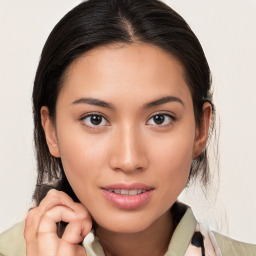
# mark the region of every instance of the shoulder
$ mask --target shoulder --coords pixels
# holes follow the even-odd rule
[[[213,231],[213,233],[216,239],[218,245],[221,251],[223,256],[233,255],[234,256],[243,256],[241,255],[248,256],[255,256],[256,254],[256,245],[237,241],[226,236],[225,236]]]
[[[15,225],[9,229],[4,232],[0,234],[0,256],[25,256],[26,254],[26,249],[25,240],[23,235],[24,231],[25,223],[24,221]]]

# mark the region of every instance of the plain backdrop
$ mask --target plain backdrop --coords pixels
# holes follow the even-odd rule
[[[217,115],[219,131],[219,176],[216,161],[212,158],[213,174],[213,183],[206,193],[202,193],[200,182],[182,192],[180,199],[190,205],[199,221],[220,232],[239,240],[256,243],[256,137],[256,5],[256,0],[170,0],[165,2],[183,16],[198,37],[203,47],[213,74],[214,98],[217,109]],[[31,205],[31,198],[35,184],[36,174],[33,147],[33,129],[31,105],[31,95],[34,76],[42,48],[48,35],[53,27],[66,12],[82,1],[75,0],[0,0],[0,204],[0,232],[25,218],[27,210]]]

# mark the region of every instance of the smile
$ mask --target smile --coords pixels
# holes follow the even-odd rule
[[[104,196],[107,200],[109,202],[115,207],[128,210],[135,209],[139,208],[149,202],[155,188],[144,184],[138,183],[134,183],[132,184],[116,184],[104,187],[101,188]]]
[[[140,194],[145,192],[148,190],[135,189],[131,190],[121,189],[108,189],[107,191],[117,194],[124,195],[128,195],[132,196]]]

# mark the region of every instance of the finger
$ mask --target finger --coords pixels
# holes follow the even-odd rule
[[[87,227],[90,230],[85,233],[82,233],[81,237],[85,237],[90,231],[91,227],[91,220],[90,215],[86,208],[82,204],[74,202],[68,195],[63,192],[52,190],[47,193],[47,195],[42,201],[39,206],[29,211],[26,219],[25,226],[24,234],[27,246],[27,253],[38,251],[39,246],[45,247],[46,244],[48,245],[53,243],[52,248],[61,241],[57,235],[56,223],[62,220],[66,222],[74,221],[77,219],[86,219],[88,223],[90,223]],[[52,210],[57,206],[61,206],[67,208],[62,210],[58,209]],[[48,241],[48,243],[40,243],[44,241]],[[87,228],[82,228],[83,232]]]
[[[73,209],[81,219],[90,219],[91,221],[91,216],[89,212],[85,207],[83,204],[74,202]]]
[[[83,247],[79,245],[72,245],[72,246],[68,243],[66,241],[62,240],[58,249],[57,255],[60,256],[85,256],[87,255],[84,247]]]
[[[30,241],[36,239],[36,236],[38,229],[41,218],[41,214],[37,207],[33,209],[29,211],[25,220],[25,224],[24,235],[26,241]]]
[[[83,247],[79,245],[72,245],[69,243],[63,240],[58,239],[58,241],[57,242],[56,237],[51,234],[44,233],[43,235],[42,233],[42,239],[39,240],[38,251],[39,253],[40,251],[40,255],[46,255],[65,256],[85,256],[87,255],[84,247]],[[33,256],[38,255],[37,253],[32,254],[27,256]]]
[[[78,244],[83,241],[86,236],[88,235],[91,230],[92,226],[91,222],[87,221],[89,220],[77,220],[70,223],[67,226],[62,237],[62,239],[71,244]]]
[[[40,204],[40,210],[42,213],[43,214],[47,211],[56,206],[59,205],[65,206],[70,208],[79,215],[80,218],[88,218],[90,215],[86,208],[80,203],[77,203],[73,201],[71,197],[70,197],[65,193],[61,191],[58,191],[54,189],[51,189],[47,194]]]
[[[77,215],[74,211],[67,207],[63,206],[55,206],[55,207],[46,212],[41,218],[40,224],[38,230],[37,237],[38,251],[43,255],[63,255],[61,256],[68,255],[70,256],[75,255],[75,245],[67,243],[62,244],[62,239],[59,238],[57,234],[57,227],[56,223],[61,221],[70,222],[77,220]],[[61,254],[57,254],[57,252],[61,247],[64,252],[66,252]],[[65,251],[62,247],[66,248]]]
[[[37,252],[41,252],[40,253],[39,255],[43,256],[44,255],[57,255],[57,253],[60,243],[61,240],[55,235],[57,234],[49,233],[40,233],[37,240],[38,248]],[[35,256],[38,254],[33,254],[35,255],[31,255],[31,256]]]
[[[31,210],[30,210],[26,218],[25,223],[24,236],[26,243],[26,255],[29,256],[33,256],[38,250],[37,236],[37,232],[41,216],[39,216],[38,211],[36,208]]]
[[[25,222],[25,226],[24,235],[25,239],[30,241],[31,239],[35,239],[37,234],[42,215],[46,212],[52,208],[57,205],[68,205],[72,207],[72,204],[74,204],[73,200],[67,195],[63,192],[62,192],[52,189],[47,194],[47,195],[42,201],[38,207],[31,209],[30,210],[27,215]]]
[[[68,205],[72,207],[72,204],[74,204],[73,200],[68,196],[65,193],[54,190],[50,190],[47,195],[42,201],[38,207],[31,209],[28,213],[26,218],[25,225],[24,235],[27,240],[35,239],[37,234],[41,218],[45,213],[46,212],[54,207],[54,206],[59,205]]]
[[[38,230],[38,234],[41,233],[53,233],[57,234],[57,227],[56,223],[61,222],[59,221],[70,222],[77,220],[78,218],[77,214],[74,211],[67,207],[63,206],[55,206],[55,207],[46,212],[44,215],[42,215],[40,223]]]
[[[61,205],[69,207],[74,210],[73,208],[75,204],[73,200],[65,193],[64,192],[55,190],[56,189],[51,189],[47,194],[46,196],[41,202],[39,206],[40,210],[42,213],[43,214],[52,208],[58,205]]]

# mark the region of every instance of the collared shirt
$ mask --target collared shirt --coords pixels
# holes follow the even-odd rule
[[[218,246],[214,236],[212,232],[206,229],[202,228],[202,226],[198,224],[195,218],[191,209],[187,206],[181,203],[176,202],[173,206],[171,210],[173,214],[174,221],[177,222],[177,226],[173,234],[167,251],[164,256],[179,256],[183,255],[188,256],[202,256],[206,255],[213,256],[222,256],[221,252]],[[103,256],[105,255],[99,239],[92,233],[87,236],[83,242],[83,245],[86,249],[88,256]]]
[[[212,256],[256,256],[256,245],[248,244],[236,241],[212,231],[203,228],[196,220],[191,209],[187,206],[181,203],[176,202],[171,209],[174,220],[178,223],[173,234],[167,251],[164,256],[205,256],[203,255]],[[24,230],[24,221],[17,224],[10,229],[1,234],[0,235],[0,256],[26,256],[26,244],[23,236]],[[104,256],[104,252],[99,239],[91,231],[82,243],[85,248],[88,256]]]

